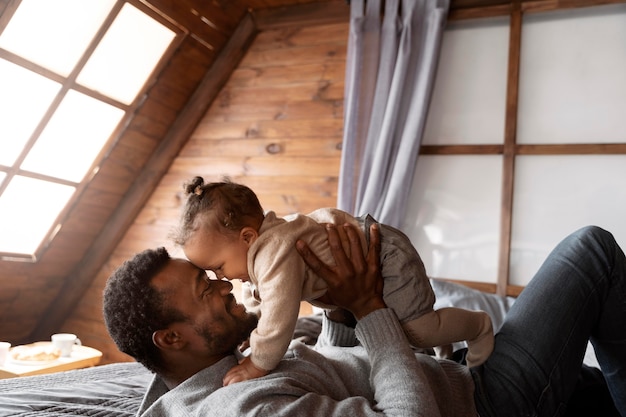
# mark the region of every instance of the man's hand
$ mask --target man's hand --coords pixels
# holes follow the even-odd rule
[[[329,266],[321,262],[318,258],[303,241],[297,241],[296,248],[309,267],[325,280],[328,286],[327,296],[333,304],[350,311],[358,320],[377,309],[386,307],[382,297],[383,282],[380,270],[379,254],[380,250],[380,239],[378,225],[373,224],[370,229],[370,241],[367,258],[363,256],[359,235],[354,226],[347,224],[343,226],[349,241],[349,253],[345,252],[338,232],[335,225],[327,225],[328,239],[336,266]]]

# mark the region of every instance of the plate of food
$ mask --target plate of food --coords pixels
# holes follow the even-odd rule
[[[44,365],[58,360],[60,356],[60,351],[54,348],[51,343],[35,343],[33,344],[17,346],[11,349],[9,354],[9,358],[12,363],[20,365]]]

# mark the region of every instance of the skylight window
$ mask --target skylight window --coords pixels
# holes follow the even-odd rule
[[[42,241],[48,233],[50,226],[55,220],[58,214],[68,202],[74,191],[74,187],[20,176],[14,176],[0,199],[0,229],[3,235],[0,239],[0,251],[26,254],[32,253],[38,243]],[[4,237],[11,236],[10,240]]]
[[[77,83],[96,90],[125,104],[130,104],[134,99],[172,39],[172,32],[163,30],[163,26],[127,3],[122,9],[78,77]]]
[[[119,125],[133,108],[133,104],[176,34],[167,27],[124,0],[21,0],[8,23],[0,19],[0,112],[2,118],[0,125],[0,258],[34,260],[39,252],[61,227],[62,215],[79,187],[90,175]]]
[[[0,37],[0,47],[63,76],[68,76],[82,56],[116,2],[115,0],[56,0],[52,1],[30,0],[22,0],[18,8]],[[32,36],[37,33],[43,36]]]
[[[21,153],[37,125],[42,118],[61,88],[60,84],[35,73],[4,60],[0,60],[0,102],[0,115],[10,115],[10,117],[2,117],[2,123],[0,123],[0,165],[12,165]]]
[[[107,141],[124,114],[124,111],[93,98],[70,89],[21,165],[22,169],[79,183],[88,171],[96,157]],[[54,154],[54,158],[49,157]]]

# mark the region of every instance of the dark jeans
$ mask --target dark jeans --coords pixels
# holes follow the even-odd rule
[[[626,416],[626,258],[611,234],[597,227],[585,227],[567,237],[553,250],[535,276],[515,302],[496,338],[494,352],[482,366],[472,369],[476,385],[476,402],[481,417],[498,416],[561,416],[575,411],[578,401],[595,390],[606,393],[608,388],[616,408],[622,416]],[[606,384],[590,378],[598,373],[581,367],[588,340],[592,341]],[[595,411],[593,399],[590,404],[593,410],[590,415],[603,415]]]
[[[619,417],[619,413],[615,407],[602,372],[596,368],[583,366],[575,390],[568,403],[565,417]]]

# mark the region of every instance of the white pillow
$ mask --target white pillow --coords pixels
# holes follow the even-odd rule
[[[446,281],[431,279],[430,281],[436,296],[435,309],[452,306],[472,310],[480,310],[484,311],[490,315],[495,333],[502,325],[506,314],[515,301],[514,297],[505,297],[473,289],[466,286]],[[583,362],[587,365],[599,368],[599,366],[591,343],[588,343],[587,351]],[[460,342],[452,345],[455,350],[466,346],[465,342]]]
[[[495,333],[501,326],[505,316],[516,299],[512,297],[505,297],[473,289],[466,286],[446,281],[431,279],[431,284],[436,296],[435,309],[446,307],[457,307],[472,310],[481,310],[489,314],[492,320]]]

